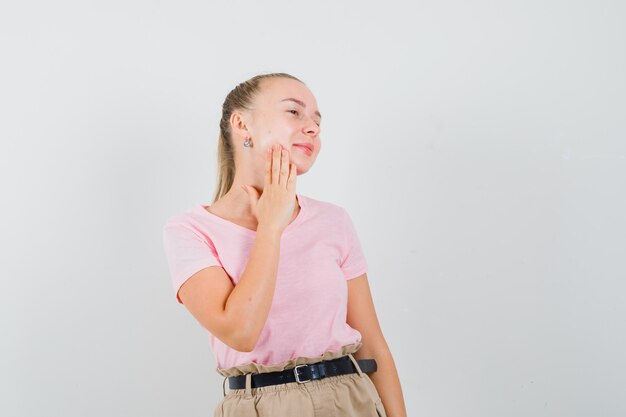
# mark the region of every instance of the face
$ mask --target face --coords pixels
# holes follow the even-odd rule
[[[243,160],[243,165],[249,165],[251,161],[244,161],[250,155],[256,169],[263,171],[265,160],[265,151],[274,144],[280,144],[289,151],[290,162],[296,164],[298,174],[305,173],[310,169],[321,149],[320,128],[321,119],[315,98],[309,89],[298,81],[288,78],[262,79],[261,91],[256,98],[251,112],[239,113],[234,113],[230,120],[233,125],[233,139]],[[243,143],[246,137],[251,137],[253,146],[249,148],[244,148]],[[311,147],[310,152],[305,145]]]

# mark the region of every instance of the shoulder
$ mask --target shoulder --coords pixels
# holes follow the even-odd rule
[[[200,205],[194,205],[181,212],[173,214],[166,218],[162,226],[162,230],[177,229],[187,229],[192,231],[199,228],[202,217],[200,211],[205,209]]]
[[[301,194],[297,194],[301,197],[303,204],[310,213],[318,214],[326,216],[330,216],[340,218],[344,216],[346,212],[345,208],[335,203],[314,198],[309,196],[305,196]]]

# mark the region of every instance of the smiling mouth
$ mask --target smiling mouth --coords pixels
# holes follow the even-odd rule
[[[297,144],[293,146],[303,149],[302,150],[309,155],[312,154],[312,149],[310,147],[303,145]]]

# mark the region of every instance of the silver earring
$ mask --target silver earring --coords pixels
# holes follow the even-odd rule
[[[250,139],[252,138],[247,138],[243,145],[245,146],[243,147],[250,147],[252,143]]]

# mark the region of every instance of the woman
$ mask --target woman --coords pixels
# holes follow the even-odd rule
[[[309,171],[321,149],[320,130],[321,116],[314,96],[300,80],[284,72],[256,76],[239,85],[229,93],[223,105],[218,149],[219,175],[217,189],[211,206],[198,205],[168,219],[163,229],[164,244],[176,297],[210,334],[210,344],[218,365],[216,371],[228,381],[229,389],[215,409],[214,416],[299,416],[406,416],[401,387],[393,359],[379,326],[367,280],[367,265],[353,224],[346,210],[339,206],[296,193],[296,176]]]

